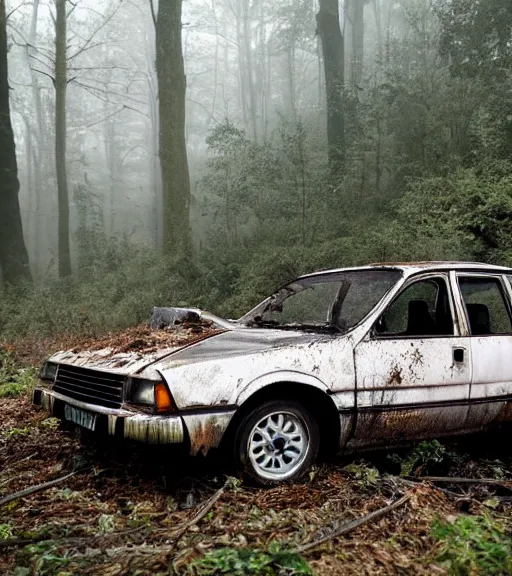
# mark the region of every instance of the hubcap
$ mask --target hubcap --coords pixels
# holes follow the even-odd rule
[[[256,472],[263,478],[283,480],[293,475],[301,465],[306,457],[308,451],[309,439],[306,428],[300,419],[295,414],[288,412],[276,412],[266,416],[256,424],[249,435],[248,446],[249,457]]]

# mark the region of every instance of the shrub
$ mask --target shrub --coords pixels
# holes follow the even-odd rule
[[[267,551],[247,548],[224,548],[212,551],[193,561],[189,567],[189,573],[199,576],[211,576],[223,574],[228,574],[234,576],[269,576],[285,574],[290,576],[312,574],[312,570],[305,559],[297,553],[286,551],[277,543],[272,543]]]
[[[502,525],[488,515],[476,516],[461,515],[454,522],[443,522],[438,519],[433,524],[432,531],[435,538],[440,542],[437,560],[454,576],[491,575],[503,575],[512,573],[512,538],[505,531]]]

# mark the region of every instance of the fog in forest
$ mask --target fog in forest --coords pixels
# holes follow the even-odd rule
[[[228,317],[237,317],[282,283],[305,271],[395,260],[474,260],[512,265],[512,3],[493,0],[159,0],[0,0],[0,334],[49,333],[65,330],[94,333],[138,323],[149,317],[152,306],[197,305]]]

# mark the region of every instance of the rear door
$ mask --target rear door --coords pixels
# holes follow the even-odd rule
[[[410,279],[366,337],[356,346],[355,359],[357,382],[357,407],[358,417],[353,445],[396,443],[416,438],[425,438],[448,434],[464,429],[468,411],[472,365],[469,338],[461,333],[454,302],[449,274],[436,273]]]
[[[470,409],[468,426],[478,428],[490,423],[506,412],[507,402],[512,401],[512,323],[510,293],[510,287],[505,277],[500,275],[468,274],[458,273],[457,280],[466,316],[466,321],[471,343],[473,372],[470,393]]]

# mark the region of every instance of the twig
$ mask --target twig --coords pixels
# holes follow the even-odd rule
[[[379,518],[404,505],[410,498],[410,494],[406,494],[391,504],[343,525],[329,534],[317,540],[298,547],[293,550],[294,553],[303,553],[319,546],[332,539],[345,534],[357,528],[362,525]]]
[[[436,483],[470,484],[494,485],[512,489],[512,480],[499,480],[491,478],[471,478],[445,477],[424,476],[416,478],[409,476],[409,480],[423,482],[421,481]]]
[[[39,542],[50,542],[58,546],[69,545],[79,545],[89,542],[101,539],[104,544],[105,539],[134,534],[147,528],[148,527],[143,525],[138,527],[115,532],[98,535],[82,536],[72,536],[52,539],[47,537],[19,538],[0,540],[0,548],[23,546],[29,544]],[[225,491],[226,484],[214,494],[196,514],[194,517],[177,530],[175,538],[172,544],[163,548],[169,552],[173,550],[178,542],[189,529],[200,521],[211,509]],[[107,553],[111,554],[123,553],[127,550],[137,549],[141,548],[141,552],[151,552],[155,549],[145,543],[140,547],[126,546],[104,550]],[[149,528],[147,533],[169,532],[168,528],[156,530]],[[50,487],[50,482],[40,486]],[[65,477],[57,480],[63,481]],[[76,473],[71,473],[68,477]],[[162,515],[165,513],[160,513],[157,515]],[[105,545],[101,545],[103,550]],[[157,548],[161,551],[161,547]]]
[[[72,536],[60,538],[49,538],[46,536],[36,536],[32,538],[16,538],[0,540],[0,548],[22,546],[29,544],[40,542],[51,543],[61,547],[66,544],[79,545],[96,540],[106,541],[105,539],[134,534],[134,533],[139,532],[146,528],[146,526],[142,525],[138,527],[122,530],[118,532],[112,532],[101,534],[97,534],[85,536]]]
[[[227,482],[224,486],[219,489],[215,493],[201,508],[194,517],[190,520],[179,530],[174,538],[174,541],[172,545],[173,549],[179,541],[190,528],[195,525],[211,510],[214,505],[220,498],[223,494],[227,486]]]
[[[12,494],[0,499],[0,507],[13,501],[37,492],[43,491],[61,483],[74,476],[77,473],[74,471],[64,476],[48,482],[40,484]]]
[[[446,494],[452,497],[463,500],[472,498],[470,496],[464,493],[460,494],[438,486],[435,486],[434,489]],[[408,480],[404,478],[395,476],[390,477],[395,481],[399,482],[405,485],[410,487],[419,485],[419,481]]]
[[[155,27],[156,27],[157,23],[157,18],[155,13],[155,9],[153,4],[153,0],[149,0],[150,7],[152,20]]]
[[[35,543],[42,541],[47,538],[42,536],[41,537],[25,538],[20,538],[4,539],[0,540],[0,549],[2,548],[22,546]]]

